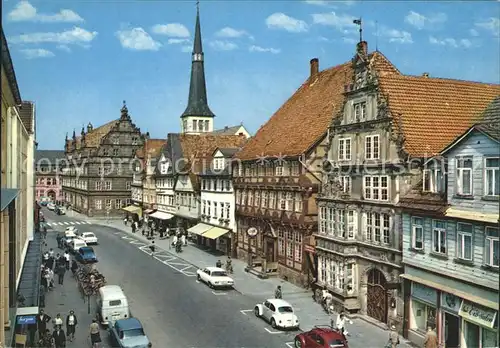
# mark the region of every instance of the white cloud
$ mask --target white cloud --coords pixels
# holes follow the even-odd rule
[[[344,37],[343,40],[344,43],[352,44],[356,44],[359,40],[352,38]]]
[[[171,38],[167,40],[168,44],[185,44],[190,43],[190,40],[188,39],[175,38]]]
[[[475,26],[481,29],[487,30],[491,32],[492,34],[496,36],[500,36],[500,19],[498,18],[490,17],[489,19],[479,22],[475,23]]]
[[[472,46],[472,42],[470,40],[466,39],[462,39],[458,40],[451,38],[447,38],[439,39],[433,36],[429,36],[429,41],[430,43],[435,45],[446,46],[454,48],[468,48]]]
[[[57,45],[56,48],[62,51],[69,52],[67,53],[71,52],[71,49],[66,45]]]
[[[313,19],[313,23],[316,24],[335,27],[338,30],[346,34],[356,31],[358,26],[352,22],[356,19],[354,16],[346,15],[338,15],[334,12],[330,13],[312,14]]]
[[[266,24],[268,28],[277,29],[282,29],[287,31],[296,33],[300,32],[304,32],[308,31],[308,26],[306,22],[302,20],[291,17],[283,13],[275,13],[266,18]]]
[[[84,20],[75,12],[71,10],[67,9],[61,9],[58,13],[52,14],[46,14],[38,13],[37,9],[27,1],[20,1],[12,11],[8,15],[8,19],[12,21],[22,21],[45,22],[83,22]]]
[[[389,28],[382,26],[379,30],[378,36],[384,38],[385,38],[390,42],[394,43],[409,44],[413,43],[413,40],[410,32],[404,31]]]
[[[427,16],[411,10],[405,18],[405,22],[411,25],[419,30],[426,29],[432,29],[436,25],[441,24],[447,21],[447,15],[443,13],[439,13],[431,14]]]
[[[304,2],[311,5],[322,6],[328,6],[332,3],[331,2],[323,0],[305,0]]]
[[[151,29],[153,33],[161,35],[165,35],[171,37],[183,38],[187,38],[190,37],[190,33],[188,29],[183,24],[177,23],[170,23],[168,24],[160,24],[154,25]]]
[[[224,27],[215,33],[215,36],[223,38],[234,38],[247,37],[253,40],[253,38],[249,33],[244,30],[239,30],[229,27]]]
[[[162,45],[158,42],[153,39],[142,27],[138,27],[127,30],[122,30],[117,32],[116,34],[122,46],[123,47],[132,50],[146,50],[157,51]]]
[[[181,51],[187,53],[191,53],[192,51],[192,46],[183,46],[182,48],[181,46]]]
[[[475,29],[473,28],[469,30],[469,34],[472,36],[476,37],[479,36],[479,32]]]
[[[214,49],[220,51],[229,51],[237,49],[239,47],[234,43],[226,41],[215,40],[208,43]]]
[[[44,58],[50,58],[55,56],[56,55],[52,52],[48,50],[40,48],[35,48],[37,49],[21,49],[20,51],[27,59]]]
[[[17,36],[11,37],[9,41],[13,43],[35,44],[40,43],[48,43],[71,44],[88,44],[99,34],[95,31],[91,32],[86,30],[79,27],[74,27],[73,29],[60,32],[41,32],[26,34],[22,34]]]
[[[266,48],[259,46],[253,45],[249,47],[249,51],[251,52],[255,52],[268,53],[277,54],[281,52],[281,50],[280,49],[272,48]]]

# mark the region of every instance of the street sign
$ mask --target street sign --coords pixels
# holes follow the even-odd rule
[[[258,230],[254,227],[249,227],[251,228],[248,228],[246,232],[249,237],[254,237],[258,234]]]

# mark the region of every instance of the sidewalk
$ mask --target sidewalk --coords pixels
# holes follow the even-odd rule
[[[312,300],[312,291],[298,287],[279,278],[261,279],[244,271],[247,265],[244,261],[233,259],[235,289],[242,294],[254,299],[256,304],[267,298],[274,298],[274,292],[277,286],[281,285],[284,299],[291,303],[296,310],[301,321],[301,329],[307,331],[317,325],[330,325],[330,317],[323,310],[321,306]],[[347,326],[350,335],[349,344],[350,348],[363,347],[384,347],[388,340],[389,332],[360,319],[353,319],[353,325]],[[223,263],[227,256],[219,256],[198,248],[195,244],[189,242],[187,247],[184,247],[182,253],[175,253],[174,249],[170,247],[171,239],[163,239],[155,238],[156,247],[165,251],[178,258],[182,259],[198,268],[203,268],[207,266],[214,266],[219,258]],[[152,242],[139,232],[132,234],[130,226],[125,226],[122,220],[110,220],[106,222],[89,219],[94,224],[115,228],[148,244]],[[398,347],[410,347],[409,342],[400,337],[401,343]],[[336,319],[336,313],[332,316]]]
[[[87,300],[84,301],[78,288],[77,283],[70,270],[65,274],[63,286],[58,284],[57,274],[55,277],[55,285],[53,291],[48,291],[45,295],[45,305],[44,312],[54,319],[59,312],[63,320],[63,329],[66,335],[66,318],[70,310],[74,310],[78,323],[75,335],[75,340],[71,343],[68,339],[65,346],[75,348],[90,347],[88,329],[96,312],[95,304],[95,300],[92,296],[90,303],[90,315],[89,312],[89,304]],[[48,246],[45,249],[53,248],[55,254],[65,252],[57,247],[56,234],[49,233],[47,236],[47,242]],[[106,342],[107,332],[101,330],[101,335],[104,345],[100,346],[105,348]],[[46,327],[53,332],[53,326],[50,322]]]

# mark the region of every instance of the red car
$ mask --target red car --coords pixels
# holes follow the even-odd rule
[[[348,344],[347,341],[341,333],[328,327],[320,327],[316,326],[316,327],[309,331],[298,334],[295,338],[294,343],[295,348],[348,348]]]

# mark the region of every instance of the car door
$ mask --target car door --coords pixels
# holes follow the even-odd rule
[[[264,317],[268,320],[270,320],[271,316],[272,316],[274,307],[270,302],[266,301],[264,308]]]
[[[208,275],[209,271],[207,269],[203,269],[201,273],[201,277],[202,281],[207,282],[208,282]]]
[[[317,335],[313,332],[309,332],[304,335],[305,341],[305,346],[309,348],[319,348],[321,347],[317,345],[317,341],[316,339]],[[321,348],[323,348],[322,346]]]

